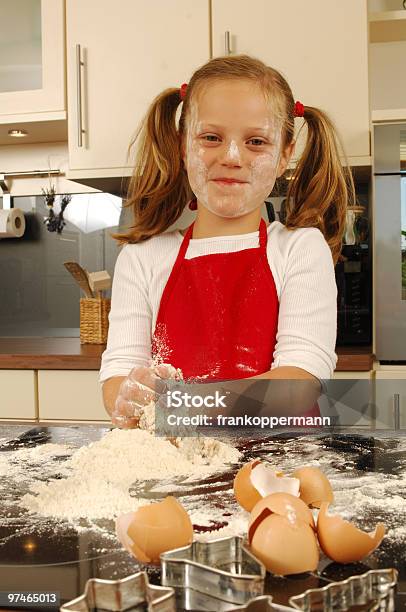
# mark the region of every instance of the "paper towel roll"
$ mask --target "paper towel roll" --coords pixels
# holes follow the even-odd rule
[[[25,227],[25,219],[24,214],[22,210],[17,208],[10,209],[0,209],[0,238],[13,238],[11,237],[19,238],[24,235]]]

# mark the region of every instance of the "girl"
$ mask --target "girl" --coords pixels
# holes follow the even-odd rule
[[[136,427],[144,406],[164,390],[164,379],[173,376],[174,368],[180,368],[186,380],[211,381],[252,378],[273,379],[302,379],[313,382],[318,394],[320,380],[330,378],[336,364],[336,291],[334,266],[339,256],[348,200],[352,200],[354,189],[350,172],[341,166],[338,143],[331,121],[322,111],[294,101],[290,87],[281,74],[253,57],[244,55],[214,58],[195,72],[188,85],[163,91],[153,102],[137,134],[139,148],[127,205],[133,208],[134,224],[127,233],[116,237],[125,245],[116,261],[108,341],[100,372],[105,405],[115,423],[125,427]],[[267,226],[261,218],[261,210],[278,177],[284,174],[294,149],[294,117],[303,117],[308,131],[306,146],[288,188],[286,226],[276,221]],[[185,231],[164,232],[177,221],[189,200],[189,206],[197,211],[195,222]],[[155,363],[169,362],[173,367],[151,365],[151,357]],[[175,119],[180,104],[181,109],[178,127]]]

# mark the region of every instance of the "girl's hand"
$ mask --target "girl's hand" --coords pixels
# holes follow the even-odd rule
[[[135,367],[121,384],[119,390],[114,409],[111,416],[112,423],[121,428],[138,428],[140,419],[143,414],[146,406],[152,403],[156,404],[167,389],[165,379],[175,378],[180,375],[177,370],[168,364],[162,364],[160,365],[147,367],[143,366]]]

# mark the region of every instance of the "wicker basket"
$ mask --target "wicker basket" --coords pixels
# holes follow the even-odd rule
[[[103,344],[107,342],[108,326],[108,315],[110,310],[111,300],[103,298],[80,298],[80,344]]]

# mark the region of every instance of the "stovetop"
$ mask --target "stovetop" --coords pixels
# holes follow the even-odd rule
[[[394,432],[368,432],[355,430],[349,433],[340,433],[304,436],[302,432],[281,433],[270,436],[252,436],[252,432],[240,432],[240,437],[230,436],[228,440],[243,452],[241,463],[257,458],[264,458],[278,462],[286,473],[301,465],[319,464],[333,480],[333,489],[339,491],[339,515],[345,506],[345,491],[351,488],[358,488],[371,497],[371,504],[365,506],[356,523],[359,527],[372,529],[377,522],[384,522],[389,532],[376,552],[360,563],[342,566],[322,557],[317,572],[287,577],[267,576],[266,592],[271,593],[275,602],[287,605],[289,597],[311,588],[373,569],[395,567],[399,572],[399,577],[396,610],[406,610],[406,438]],[[33,428],[18,426],[0,427],[0,584],[0,591],[26,590],[47,591],[59,591],[62,602],[72,599],[83,592],[86,581],[93,576],[117,580],[145,568],[152,583],[160,584],[160,568],[140,565],[121,547],[115,535],[114,521],[106,519],[93,521],[91,526],[85,521],[79,526],[63,521],[37,516],[29,516],[18,502],[27,491],[1,470],[1,456],[14,457],[23,449],[47,443],[67,444],[71,447],[78,448],[104,436],[108,429],[94,426]],[[221,502],[225,518],[229,509],[235,507],[231,478],[229,490],[205,496],[204,503],[217,505]],[[58,464],[64,457],[55,457],[55,469],[52,475],[47,474],[46,479],[59,479]],[[190,609],[178,592],[179,610]],[[347,508],[346,518],[350,518],[353,508]]]

